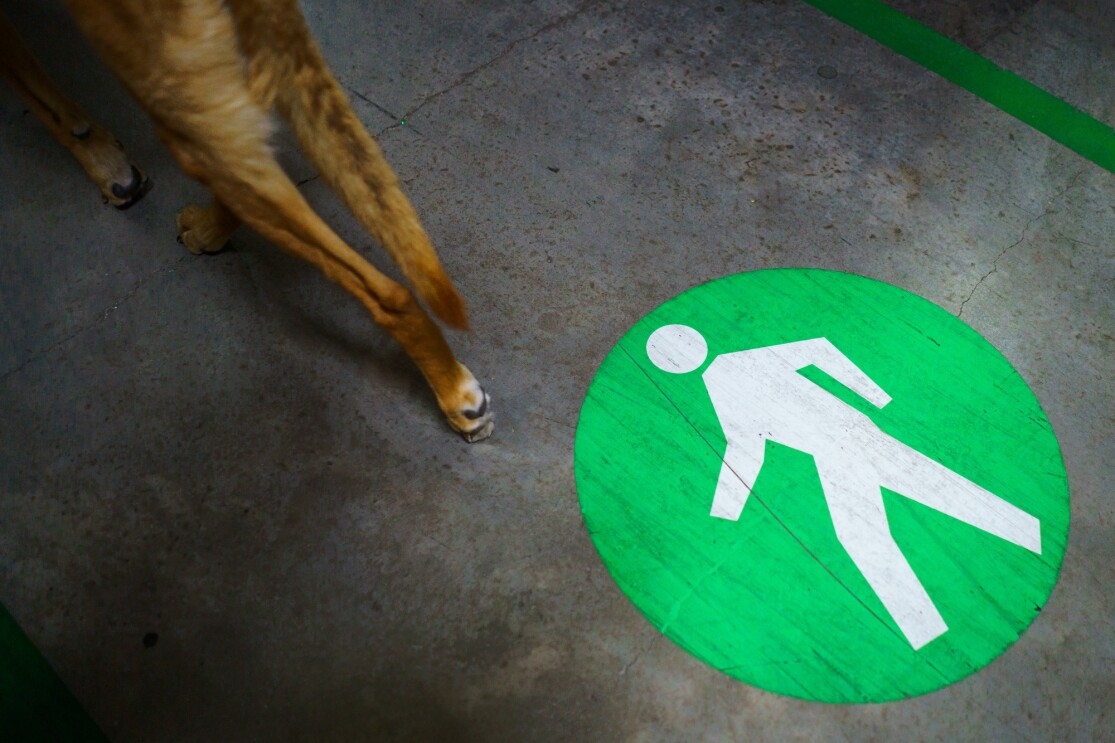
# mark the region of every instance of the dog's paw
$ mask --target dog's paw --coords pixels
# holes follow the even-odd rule
[[[231,233],[215,222],[211,210],[195,204],[190,204],[178,212],[176,219],[177,231],[177,240],[195,255],[220,252],[226,245]]]
[[[464,378],[459,386],[456,402],[445,409],[448,424],[471,444],[489,438],[494,428],[494,418],[491,408],[490,397],[463,364]]]
[[[101,192],[104,202],[122,210],[134,205],[150,190],[151,184],[147,177],[130,159],[118,141],[106,130],[90,121],[80,120],[73,123],[67,146],[78,160]]]

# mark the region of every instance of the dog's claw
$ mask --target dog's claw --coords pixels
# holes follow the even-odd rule
[[[467,443],[475,443],[487,439],[493,431],[494,425],[493,421],[487,421],[484,425],[472,431],[459,431]]]
[[[150,190],[152,185],[149,179],[132,164],[131,169],[131,176],[126,184],[112,183],[111,190],[114,197],[121,201],[113,201],[113,206],[120,210],[128,209],[144,197]]]

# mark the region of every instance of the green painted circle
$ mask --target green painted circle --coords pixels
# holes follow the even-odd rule
[[[583,516],[594,543],[617,584],[654,626],[694,656],[748,684],[792,697],[829,702],[880,702],[928,693],[965,677],[992,662],[1031,624],[1052,591],[1066,547],[1069,521],[1068,483],[1058,444],[1040,404],[1008,361],[964,322],[910,292],[864,277],[821,270],[783,269],[733,275],[689,290],[652,311],[629,331],[604,360],[586,396],[576,433],[575,472]],[[1040,536],[1040,553],[886,488],[879,489],[891,537],[947,628],[917,649],[839,538],[818,471],[818,457],[767,438],[758,476],[737,520],[709,515],[729,444],[705,379],[741,352],[824,338],[891,397],[879,408],[812,365],[798,370],[796,384],[837,402],[849,419],[932,460],[919,473],[940,465],[1007,504],[1013,529],[1028,522]],[[671,325],[689,326],[707,342],[707,353],[686,338],[681,360],[652,362],[647,345],[654,330]],[[846,450],[881,438],[848,433]],[[846,454],[860,473],[868,456]],[[745,397],[759,388],[738,377]]]

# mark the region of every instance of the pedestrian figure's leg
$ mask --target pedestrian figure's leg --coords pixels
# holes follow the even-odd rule
[[[710,513],[711,516],[733,521],[738,520],[762,467],[765,451],[765,442],[760,442],[757,448],[748,448],[735,445],[730,440],[727,445]]]
[[[1039,520],[921,453],[894,439],[888,439],[885,451],[879,454],[881,485],[932,509],[1036,553],[1041,554],[1041,532]]]
[[[869,464],[865,471],[854,469],[857,463],[817,461],[817,468],[838,540],[914,649],[919,649],[946,631],[948,627],[891,535],[879,485],[872,481],[875,469]]]

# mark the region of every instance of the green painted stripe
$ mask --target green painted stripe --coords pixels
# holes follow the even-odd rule
[[[1107,170],[1115,173],[1115,130],[1014,74],[999,67],[983,57],[876,0],[805,0],[808,4],[846,24],[988,102]]]
[[[28,743],[56,743],[60,741],[79,743],[108,743],[108,739],[88,715],[4,607],[0,604],[0,740]]]

